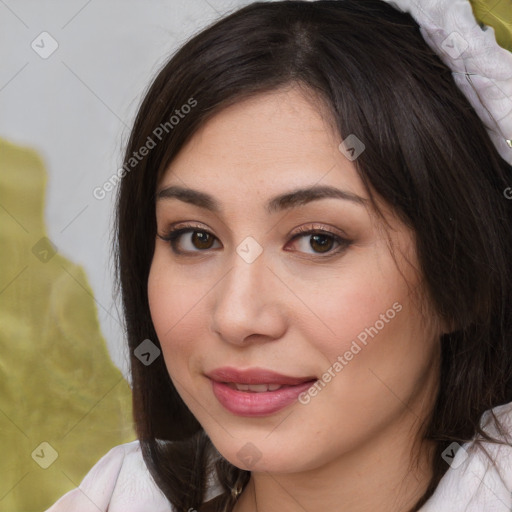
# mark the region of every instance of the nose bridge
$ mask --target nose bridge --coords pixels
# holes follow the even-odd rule
[[[284,326],[284,320],[281,309],[278,304],[277,291],[270,281],[272,273],[267,267],[267,260],[263,251],[257,248],[252,241],[247,240],[239,244],[231,259],[231,268],[216,288],[213,316],[213,329],[227,341],[234,343],[240,343],[253,334],[259,334],[269,337],[278,337]]]
[[[250,313],[255,314],[259,308],[260,302],[263,298],[266,281],[268,280],[268,271],[263,253],[253,260],[247,260],[237,252],[233,256],[231,262],[232,264],[231,269],[226,276],[223,284],[220,288],[218,304],[221,308],[222,305],[235,306],[240,315]]]

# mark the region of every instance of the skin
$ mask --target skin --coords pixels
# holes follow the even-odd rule
[[[431,476],[431,445],[416,443],[422,422],[429,416],[438,387],[439,337],[444,328],[424,299],[414,246],[414,235],[393,214],[392,209],[380,202],[391,229],[385,230],[370,206],[336,198],[325,198],[269,214],[264,206],[272,197],[296,188],[329,185],[368,198],[354,164],[339,151],[340,136],[335,133],[320,102],[296,85],[249,98],[225,109],[210,119],[186,144],[159,181],[157,192],[175,184],[211,194],[223,209],[216,213],[176,198],[157,199],[156,212],[158,234],[165,237],[172,223],[191,221],[214,237],[209,249],[188,234],[181,235],[177,247],[186,253],[175,255],[169,242],[157,237],[148,285],[151,314],[169,373],[177,389],[220,453],[235,466],[252,471],[251,479],[235,506],[235,512],[256,511],[407,511],[424,492]],[[403,308],[348,362],[306,406],[297,402],[270,416],[255,418],[239,417],[227,411],[216,399],[205,373],[221,366],[262,367],[290,376],[321,378],[364,329],[374,325],[397,302]],[[337,253],[337,243],[325,254],[308,234],[294,239],[297,227],[318,228],[352,240]],[[250,235],[264,250],[250,265],[236,253],[237,246]],[[237,454],[249,442],[256,447],[259,459],[249,467]]]

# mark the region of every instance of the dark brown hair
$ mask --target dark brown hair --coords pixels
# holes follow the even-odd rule
[[[119,189],[116,223],[117,267],[131,357],[134,419],[143,457],[154,479],[178,512],[201,507],[211,470],[226,491],[221,504],[228,510],[234,505],[229,490],[236,480],[246,484],[250,474],[220,457],[218,466],[208,465],[209,457],[216,454],[211,442],[172,385],[162,356],[146,367],[134,355],[134,350],[146,337],[159,345],[148,307],[147,282],[155,244],[155,193],[158,179],[189,138],[209,119],[223,108],[245,98],[295,83],[317,94],[329,111],[341,140],[354,133],[367,147],[354,163],[370,197],[380,197],[416,235],[416,249],[426,291],[435,311],[453,326],[453,332],[441,336],[440,388],[424,437],[438,443],[430,486],[412,510],[416,510],[431,496],[448,466],[441,458],[442,451],[453,441],[463,444],[478,433],[489,440],[479,425],[483,412],[512,400],[512,204],[502,193],[512,181],[511,167],[499,156],[477,114],[455,84],[450,71],[425,42],[414,19],[380,0],[256,2],[221,19],[189,40],[169,60],[151,84],[138,112],[125,154],[125,174]],[[135,153],[151,139],[155,144],[144,158],[126,167]],[[173,122],[168,121],[183,105],[196,105]]]

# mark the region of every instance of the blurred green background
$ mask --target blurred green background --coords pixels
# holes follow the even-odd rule
[[[504,48],[512,52],[512,0],[470,0],[476,19],[482,24],[494,27],[497,42]]]
[[[63,494],[77,486],[93,464],[113,446],[135,439],[131,415],[131,390],[118,368],[112,362],[99,327],[95,301],[83,269],[61,255],[47,238],[43,220],[46,174],[42,161],[35,152],[0,140],[0,269],[0,432],[1,446],[0,469],[0,512],[42,512]]]

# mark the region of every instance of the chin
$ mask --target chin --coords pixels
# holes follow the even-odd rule
[[[268,433],[251,436],[247,434],[244,436],[230,437],[224,433],[221,439],[207,432],[214,445],[224,458],[238,468],[249,471],[272,473],[290,473],[311,470],[327,462],[325,453],[317,453],[305,452],[303,448],[307,443],[293,440],[291,435],[275,436],[273,440],[265,439]]]

